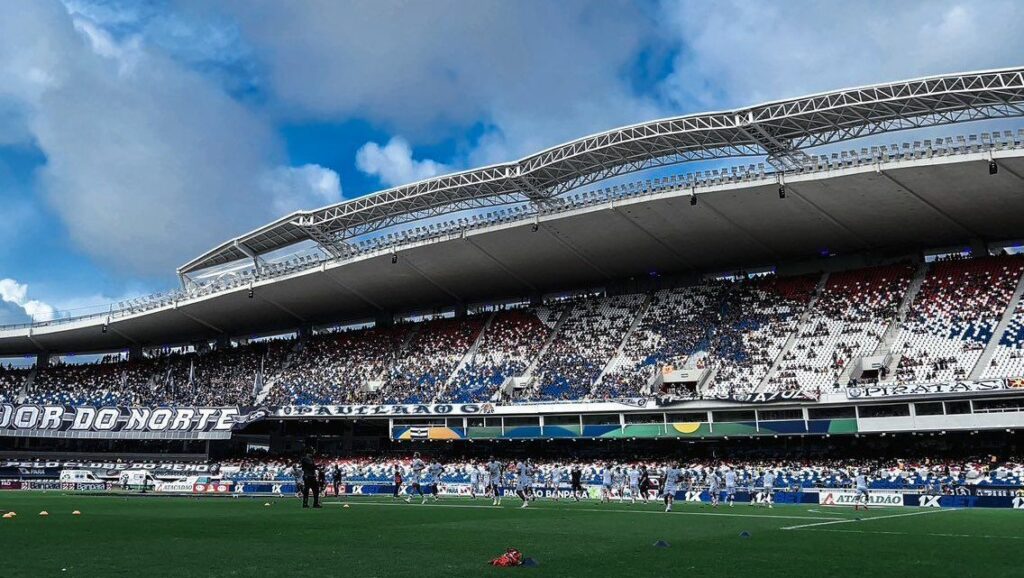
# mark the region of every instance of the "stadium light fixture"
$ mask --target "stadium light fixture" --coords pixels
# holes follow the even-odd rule
[[[391,262],[392,264],[396,264],[398,261],[398,257],[397,253],[395,254],[393,254],[391,258]]]
[[[104,334],[106,334],[108,330],[108,327],[106,323],[104,323],[101,328],[101,332]]]
[[[990,175],[996,175],[998,172],[998,166],[995,160],[990,160],[988,166],[988,170]]]
[[[533,232],[537,232],[539,229],[539,224],[535,223],[534,223],[531,228],[532,233]]]
[[[780,185],[778,189],[778,194],[780,199],[785,199],[786,197],[786,190],[785,185]]]
[[[690,197],[689,202],[691,206],[696,206],[697,202],[697,199],[695,194],[691,193]]]
[[[254,289],[250,287],[248,291],[248,297],[249,299],[253,299],[254,297]]]

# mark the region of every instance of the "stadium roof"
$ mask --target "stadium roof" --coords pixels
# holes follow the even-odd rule
[[[383,314],[402,313],[539,295],[554,291],[600,287],[651,274],[702,274],[776,264],[782,274],[841,267],[850,268],[931,248],[1021,239],[1024,234],[1024,135],[1023,131],[889,147],[871,154],[837,154],[834,160],[785,176],[786,198],[779,199],[779,175],[732,174],[684,185],[621,191],[618,186],[591,194],[572,193],[560,208],[540,213],[517,213],[422,237],[402,238],[393,245],[370,248],[343,258],[321,261],[272,276],[249,277],[237,284],[203,294],[182,292],[141,310],[122,309],[90,317],[0,328],[0,355],[108,351],[135,346],[174,345],[226,335],[243,337],[291,330],[304,325],[372,319]],[[997,174],[989,175],[988,162],[998,162]],[[820,259],[822,249],[840,257]]]
[[[221,245],[178,268],[182,275],[280,250],[304,241],[316,242],[328,255],[343,255],[348,239],[391,226],[458,211],[532,201],[540,206],[556,202],[559,195],[575,188],[614,176],[653,167],[703,159],[761,156],[782,172],[799,168],[807,163],[806,149],[878,133],[984,119],[1024,116],[1024,67],[946,75],[841,90],[743,108],[658,120],[608,131],[569,142],[511,162],[428,179],[312,211],[299,211]]]

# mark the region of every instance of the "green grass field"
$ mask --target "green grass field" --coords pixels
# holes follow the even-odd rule
[[[497,509],[488,502],[452,498],[428,505],[394,503],[388,498],[350,498],[348,509],[332,499],[320,510],[302,510],[297,499],[252,499],[152,498],[71,495],[58,492],[7,492],[0,494],[0,511],[16,511],[17,518],[0,520],[0,576],[263,576],[342,575],[368,577],[496,576],[525,573],[540,576],[679,576],[684,574],[734,576],[951,576],[962,577],[1024,576],[1024,512],[1007,510],[947,510],[889,509],[855,513],[848,509],[822,509],[806,506],[779,506],[770,510],[741,505],[714,510],[696,505],[678,505],[673,514],[664,514],[657,505],[540,502],[523,511],[514,499]],[[515,547],[541,564],[535,568],[490,568],[486,562],[508,548]],[[669,548],[654,548],[657,539],[670,543]]]

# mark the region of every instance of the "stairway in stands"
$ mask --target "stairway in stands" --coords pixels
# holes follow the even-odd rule
[[[629,339],[638,327],[651,304],[654,298],[652,294],[647,294],[642,304],[636,311],[634,318],[624,334],[615,352],[605,365],[601,372],[592,385],[590,394],[593,395],[594,391],[602,382],[607,372],[617,363]]]
[[[472,361],[484,341],[486,334],[498,312],[495,311],[490,313],[480,331],[471,345],[462,357],[443,385],[439,387],[432,401],[436,403],[438,399],[441,399],[466,365]]]
[[[755,392],[760,393],[765,391],[772,378],[776,375],[787,354],[792,348],[801,329],[807,322],[817,302],[825,288],[830,274],[826,271],[819,280],[815,288],[814,294],[808,302],[804,311],[795,325],[793,330],[789,335],[785,343],[769,369],[756,387]],[[713,383],[714,379],[708,379],[706,383]]]
[[[1024,293],[1024,275],[1022,275],[1009,302],[993,332],[982,354],[969,375],[969,379],[974,380],[979,380],[990,363],[998,347],[1002,336],[1010,323]]]
[[[27,375],[18,392],[16,398],[16,402],[20,404],[24,403],[33,384],[38,370],[34,367]]]

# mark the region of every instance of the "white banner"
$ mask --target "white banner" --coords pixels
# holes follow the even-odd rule
[[[1024,388],[1024,382],[1019,379],[990,379],[992,380],[969,381],[964,380],[960,381],[891,385],[870,385],[855,387],[847,387],[845,391],[846,397],[851,400],[899,397],[907,397],[973,393],[1000,392]]]
[[[818,498],[819,504],[829,506],[854,506],[857,502],[857,495],[855,491],[851,489],[823,489],[819,491]],[[903,494],[894,492],[878,492],[870,491],[868,505],[872,506],[893,507],[900,507],[904,506]]]

